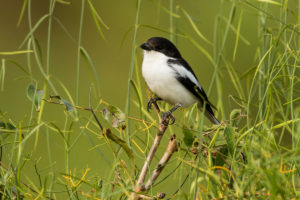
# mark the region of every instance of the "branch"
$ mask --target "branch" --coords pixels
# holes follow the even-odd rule
[[[165,197],[165,193],[159,193],[159,194],[153,197],[149,196],[148,196],[141,194],[138,195],[138,199],[150,200],[163,199]]]
[[[171,138],[169,142],[168,146],[164,154],[161,159],[157,165],[156,169],[153,172],[151,176],[147,182],[145,186],[145,190],[149,190],[152,185],[156,180],[158,176],[159,176],[169,160],[173,154],[173,153],[177,151],[177,146],[176,135],[174,134]]]
[[[49,99],[44,99],[42,100],[48,103],[53,104],[64,106],[65,106],[65,104],[61,102],[58,102],[52,101],[52,97],[51,95]],[[130,116],[125,116],[129,119],[137,121],[148,124],[152,124],[153,122],[148,121],[141,119]],[[91,108],[81,107],[82,106],[73,105],[73,107],[79,110],[90,111],[91,111]],[[101,110],[93,110],[93,112],[98,113],[103,113],[103,111]],[[100,100],[100,105],[103,100],[101,98]],[[109,104],[105,102],[105,105],[109,105]]]
[[[144,191],[144,187],[142,186],[144,182],[148,169],[148,167],[151,163],[152,160],[159,145],[164,133],[166,130],[167,129],[169,120],[166,117],[166,120],[161,122],[159,126],[159,128],[154,140],[147,157],[145,161],[136,185],[135,192],[137,192]]]

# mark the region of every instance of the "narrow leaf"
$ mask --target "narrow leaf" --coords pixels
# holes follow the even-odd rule
[[[170,15],[175,18],[180,18],[180,15],[177,14],[171,11],[165,7],[160,4],[159,1],[155,1],[153,2],[157,2],[157,6],[160,8],[169,15]]]
[[[110,129],[108,129],[104,131],[104,133],[107,137],[108,138],[114,142],[122,147],[130,159],[133,160],[134,158],[132,150],[130,149],[126,142],[114,134],[112,133]]]
[[[27,71],[22,65],[17,62],[13,60],[7,59],[6,61],[11,63],[15,65],[21,70],[29,76],[30,75]]]
[[[4,86],[5,72],[5,59],[2,59],[2,63],[0,71],[0,88],[2,92],[4,90]]]
[[[280,6],[282,6],[282,4],[276,1],[272,0],[258,0],[256,1],[261,2],[275,5]]]
[[[233,157],[234,151],[234,129],[230,126],[228,126],[230,125],[226,126],[224,131],[225,137],[227,144],[228,150]]]
[[[17,26],[19,27],[20,24],[24,15],[26,7],[28,3],[28,0],[24,0],[23,3],[22,7],[18,21]]]
[[[182,10],[183,12],[186,16],[190,23],[192,27],[199,37],[209,44],[212,44],[200,31],[194,22],[189,14],[183,9]]]
[[[235,119],[240,116],[241,112],[241,109],[233,109],[230,114],[230,119],[231,121]]]
[[[4,122],[0,122],[0,132],[1,134],[6,132],[4,131],[7,130],[5,131],[9,130],[15,130],[16,129],[15,126],[10,123]]]
[[[92,17],[93,17],[95,24],[100,35],[104,40],[105,38],[105,37],[101,28],[100,23],[107,29],[109,29],[109,28],[104,22],[97,12],[90,0],[88,0],[89,5],[91,10]]]
[[[72,3],[67,1],[61,0],[56,0],[56,2],[67,5],[71,4]]]
[[[13,55],[22,54],[29,53],[33,53],[33,51],[31,50],[19,50],[21,51],[17,51],[5,52],[0,52],[0,55]]]
[[[94,77],[97,83],[97,88],[99,92],[100,90],[100,82],[98,74],[94,63],[92,59],[86,50],[82,47],[80,47],[80,52],[87,64],[87,66],[92,70],[88,70],[91,71],[90,74],[91,78],[93,78]]]
[[[194,139],[194,137],[191,131],[186,128],[188,127],[183,127],[183,130],[182,128],[184,135],[184,136],[183,140],[186,146],[191,147],[193,143]]]
[[[233,55],[233,59],[235,62],[236,54],[237,50],[239,41],[240,33],[241,24],[243,16],[243,10],[241,10],[241,14],[240,15],[238,24],[236,34],[236,39],[234,49]]]
[[[70,102],[65,99],[61,98],[61,102],[65,105],[67,111],[72,112],[74,111],[74,107],[73,106]]]
[[[38,22],[37,22],[26,36],[25,38],[19,47],[19,48],[23,47],[23,46],[27,41],[29,38],[35,31],[39,26],[49,15],[47,14],[45,15],[38,20]]]
[[[39,111],[42,99],[44,94],[44,90],[37,90],[34,85],[30,84],[28,87],[27,92],[27,96],[33,103],[37,110],[38,111]]]

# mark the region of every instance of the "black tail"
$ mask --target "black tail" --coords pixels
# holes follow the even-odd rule
[[[206,104],[204,113],[207,118],[214,124],[215,124],[219,125],[220,123],[218,119],[216,118],[210,105],[208,104]],[[198,108],[200,108],[200,110],[203,110],[203,105],[202,107],[199,103],[198,105]]]

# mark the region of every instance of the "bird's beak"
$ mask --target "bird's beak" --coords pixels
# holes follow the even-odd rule
[[[140,47],[144,50],[150,51],[151,49],[149,45],[147,44],[149,43],[143,43]]]

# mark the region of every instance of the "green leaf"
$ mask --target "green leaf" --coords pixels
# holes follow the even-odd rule
[[[95,65],[92,59],[86,50],[82,47],[80,47],[80,52],[87,64],[87,65],[91,79],[95,78],[95,79],[97,83],[97,85],[96,85],[98,90],[101,90],[99,89],[100,85],[100,82],[97,70],[96,69]]]
[[[224,132],[226,141],[227,143],[228,150],[233,157],[234,151],[234,129],[229,125],[228,124],[225,128]]]
[[[67,111],[72,112],[74,111],[74,108],[72,104],[68,101],[62,98],[61,97],[61,101],[65,106]]]
[[[189,12],[186,12],[183,8],[182,10],[183,12],[186,16],[192,27],[199,37],[203,40],[209,44],[212,44],[200,31],[197,26],[194,22],[192,18],[188,13]]]
[[[40,108],[41,102],[44,95],[44,90],[37,90],[34,85],[30,84],[28,87],[27,92],[27,96],[33,103],[37,110],[37,112]]]
[[[52,96],[54,95],[50,95],[51,100],[52,99],[57,99],[61,101],[59,102],[64,104],[67,111],[72,112],[74,111],[74,108],[73,104],[68,101],[67,100],[62,98],[58,95]]]
[[[228,148],[225,146],[224,146],[220,148],[216,153],[215,159],[213,160],[214,162],[214,166],[223,166],[226,162],[225,163],[226,159],[226,158],[228,154]]]
[[[0,122],[0,132],[1,134],[6,132],[4,131],[6,130],[15,130],[16,129],[15,126],[10,123],[2,122]]]
[[[12,51],[4,52],[0,52],[0,55],[13,55],[22,54],[33,53],[33,51],[31,50],[22,50],[18,51]]]
[[[104,22],[100,16],[97,12],[90,0],[88,0],[88,3],[90,7],[92,16],[94,20],[96,27],[101,37],[105,40],[105,37],[101,28],[100,23],[107,29],[109,29],[109,28]]]
[[[243,10],[241,10],[241,12],[238,23],[236,34],[236,38],[234,47],[233,56],[233,60],[235,61],[237,50],[238,45],[239,41],[240,32],[242,19],[243,19]]]
[[[230,121],[232,125],[234,121],[239,117],[241,113],[241,109],[233,109],[230,114]]]
[[[19,50],[22,46],[23,48],[23,46],[32,35],[36,30],[42,23],[45,19],[49,17],[49,16],[50,15],[46,14],[45,15],[41,17],[38,21],[33,27],[30,31],[26,36],[25,38],[19,47]]]
[[[102,113],[104,118],[113,126],[111,127],[118,128],[123,128],[125,126],[126,122],[126,117],[125,115],[119,108],[112,105],[108,105],[110,106],[104,108]]]
[[[23,3],[22,7],[18,21],[17,26],[19,27],[20,24],[24,15],[28,2],[28,0],[24,0]]]
[[[175,18],[180,18],[180,15],[177,14],[173,12],[159,3],[159,1],[152,1],[155,2],[158,7],[163,11],[169,15]]]
[[[5,72],[5,59],[2,59],[2,64],[0,70],[0,91],[2,92],[4,90],[4,86]]]
[[[216,67],[216,64],[213,58],[208,51],[204,48],[192,38],[191,37],[187,37],[188,40],[199,50],[204,54],[214,67]]]
[[[72,3],[67,1],[61,0],[56,0],[56,2],[67,5],[71,4]]]
[[[26,73],[26,75],[30,76],[30,74],[28,72],[22,65],[15,61],[10,59],[7,59],[6,62],[9,62],[15,65],[21,70],[25,73]]]
[[[271,4],[279,6],[282,6],[282,4],[276,1],[272,0],[256,0],[259,2]]]
[[[107,137],[108,138],[114,142],[121,146],[131,160],[134,160],[133,152],[132,151],[129,147],[126,142],[114,134],[112,132],[110,129],[108,129],[104,131],[104,133]]]
[[[184,136],[183,140],[186,146],[191,147],[193,143],[194,139],[194,137],[191,131],[186,128],[188,127],[183,127],[183,130]]]

